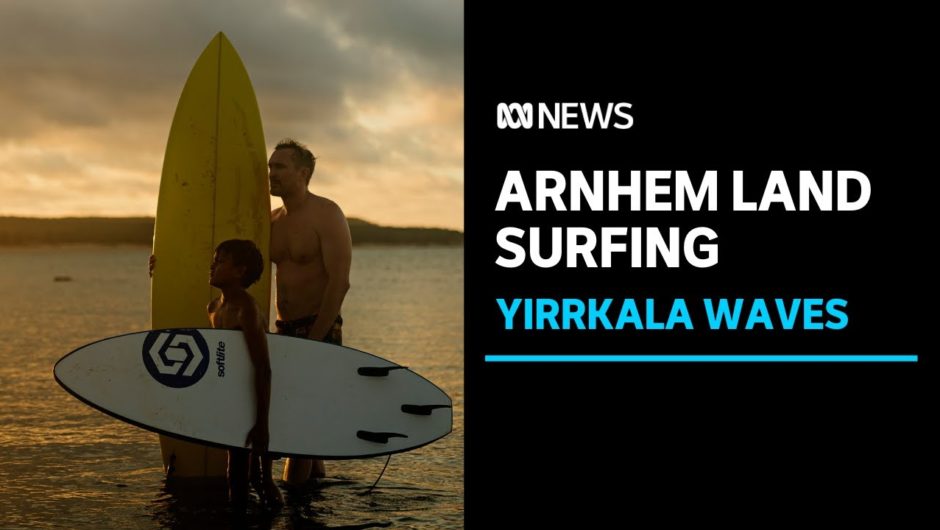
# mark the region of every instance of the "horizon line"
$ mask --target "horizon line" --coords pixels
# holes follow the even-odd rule
[[[39,216],[13,215],[0,213],[0,219],[50,220],[91,219],[112,219],[116,220],[125,219],[142,219],[155,220],[155,215],[74,215],[52,216]],[[375,226],[383,228],[422,229],[431,230],[444,230],[456,232],[463,234],[463,229],[434,226],[402,225],[390,225],[380,224],[360,217],[352,216],[348,216],[346,220],[353,220],[360,221]]]

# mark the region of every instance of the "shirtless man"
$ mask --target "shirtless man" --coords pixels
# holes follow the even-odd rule
[[[251,449],[229,449],[228,464],[229,494],[234,513],[243,514],[247,505],[250,461],[260,459],[260,477],[252,477],[264,505],[278,506],[283,503],[282,496],[272,479],[271,458],[266,455],[269,441],[268,421],[271,385],[271,372],[266,335],[266,316],[262,314],[256,302],[246,289],[259,279],[264,268],[263,257],[253,242],[246,240],[228,240],[218,245],[210,270],[210,284],[221,290],[221,296],[212,300],[208,305],[207,310],[212,327],[220,329],[237,329],[243,331],[254,370],[254,387],[256,399],[256,422],[247,434],[246,445],[251,444]]]
[[[346,217],[338,205],[329,199],[311,193],[307,189],[317,160],[306,147],[288,138],[277,145],[269,160],[270,194],[282,198],[283,206],[272,211],[270,247],[271,260],[276,266],[277,333],[338,344],[342,341],[340,309],[349,285],[351,258],[351,239]],[[323,464],[320,460],[293,458],[287,460],[282,478],[290,485],[303,485],[309,478],[326,476]]]

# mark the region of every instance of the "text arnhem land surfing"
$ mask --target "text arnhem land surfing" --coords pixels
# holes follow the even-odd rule
[[[680,227],[576,226],[548,226],[548,242],[541,226],[499,228],[495,238],[499,249],[495,264],[511,270],[530,264],[540,268],[606,268],[625,266],[632,268],[679,267],[684,264],[697,268],[714,267],[718,262],[718,232],[704,225],[683,231]],[[693,178],[688,171],[633,171],[622,177],[619,171],[568,172],[538,171],[525,176],[521,171],[507,171],[495,210],[528,216],[530,212],[685,212],[718,211],[719,171],[707,170]],[[658,318],[653,298],[638,306],[633,299],[624,299],[615,310],[612,299],[576,299],[517,298],[496,300],[508,329],[621,329],[628,326],[638,329],[695,329],[685,299],[677,298]],[[872,189],[867,175],[857,171],[798,171],[795,175],[776,170],[768,172],[759,201],[749,196],[744,171],[731,171],[732,210],[736,212],[798,212],[817,211],[854,212],[866,207]],[[848,323],[845,299],[705,299],[700,303],[710,329],[843,329]]]

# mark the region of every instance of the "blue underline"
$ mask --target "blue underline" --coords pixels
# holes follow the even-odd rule
[[[502,355],[493,354],[485,356],[485,362],[520,363],[619,363],[628,362],[651,363],[817,363],[918,363],[918,355],[804,355],[800,354],[784,355],[775,354],[757,355],[590,355]]]

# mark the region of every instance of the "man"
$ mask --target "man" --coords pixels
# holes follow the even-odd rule
[[[342,340],[340,310],[349,285],[349,275],[351,263],[351,237],[346,217],[338,205],[329,199],[311,193],[308,188],[317,160],[306,147],[289,138],[279,142],[269,160],[270,194],[282,198],[283,206],[272,211],[270,249],[271,260],[276,266],[277,333],[340,344]],[[293,458],[287,460],[282,478],[290,485],[302,485],[310,479],[326,476],[323,464],[320,460]]]

